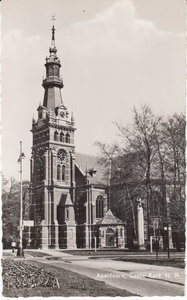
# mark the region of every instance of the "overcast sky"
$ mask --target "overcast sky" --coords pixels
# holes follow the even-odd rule
[[[131,120],[133,107],[144,103],[150,105],[155,113],[166,115],[185,111],[185,0],[40,0],[5,0],[2,6],[2,43],[3,47],[2,58],[2,92],[3,172],[7,178],[11,176],[19,178],[17,159],[19,155],[19,141],[23,140],[23,150],[27,158],[25,159],[23,177],[29,179],[29,164],[32,142],[31,132],[32,118],[36,111],[39,104],[43,102],[44,91],[41,85],[42,77],[45,73],[45,58],[48,54],[51,37],[51,15],[56,13],[56,40],[57,52],[62,64],[61,72],[64,82],[62,93],[64,103],[74,114],[77,128],[75,141],[77,153],[97,154],[98,150],[93,143],[98,140],[108,143],[115,141],[116,137],[116,131],[112,121],[121,121],[125,124]]]

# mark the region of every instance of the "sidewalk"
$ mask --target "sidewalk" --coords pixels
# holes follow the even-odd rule
[[[185,281],[185,273],[184,269],[171,267],[167,266],[162,266],[147,264],[131,262],[125,262],[101,258],[103,259],[92,260],[88,260],[84,262],[84,266],[90,266],[88,267],[98,268],[102,270],[113,270],[125,273],[128,277],[129,276],[136,278],[143,278],[143,277],[151,279],[152,278],[156,280],[160,280],[174,283],[182,285],[184,285]],[[82,266],[82,262],[78,261],[74,263]]]
[[[138,277],[136,272],[131,272],[130,274],[133,274],[133,276],[129,276],[129,274],[124,272],[108,268],[108,266],[103,264],[99,265],[95,265],[89,266],[90,260],[86,262],[87,261],[59,261],[42,259],[40,262],[68,270],[84,275],[96,280],[103,281],[108,284],[112,286],[117,288],[124,289],[130,292],[140,296],[184,296],[184,286],[182,285],[176,284],[162,280],[158,280],[141,276],[143,277]],[[127,266],[127,271],[129,271],[129,265],[124,264],[123,269]],[[137,263],[133,265],[138,265]],[[140,275],[141,274],[139,270]]]

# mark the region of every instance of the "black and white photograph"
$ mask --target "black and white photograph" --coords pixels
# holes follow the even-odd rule
[[[4,299],[40,297],[128,297],[132,299],[142,297],[185,296],[185,235],[186,217],[185,194],[186,172],[185,147],[186,111],[186,0],[3,0],[1,4],[1,248],[1,295]]]

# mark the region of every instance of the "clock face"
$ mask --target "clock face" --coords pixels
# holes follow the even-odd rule
[[[57,154],[58,160],[61,160],[59,161],[64,162],[66,158],[67,154],[65,150],[61,149],[60,149]]]

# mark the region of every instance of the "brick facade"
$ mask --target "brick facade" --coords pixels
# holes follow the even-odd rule
[[[76,129],[73,116],[70,117],[69,113],[62,100],[61,91],[63,87],[63,81],[60,76],[61,63],[56,54],[57,50],[55,46],[54,34],[55,30],[53,25],[52,32],[52,40],[49,55],[46,59],[46,77],[43,81],[44,93],[43,105],[39,105],[38,110],[38,118],[32,122],[33,143],[31,161],[31,177],[30,196],[32,200],[31,216],[34,221],[34,225],[31,236],[32,240],[31,245],[36,247],[47,248],[66,248],[70,249],[81,248],[92,248],[96,237],[99,246],[105,246],[108,240],[100,239],[98,222],[108,213],[108,204],[107,185],[94,157],[75,154],[74,135]],[[113,224],[115,239],[115,248],[119,245],[124,247],[124,225],[121,221],[114,218],[116,220]],[[123,227],[123,234],[118,239],[115,231]],[[107,232],[109,224],[105,224],[104,230]],[[86,170],[85,163],[90,169]]]

